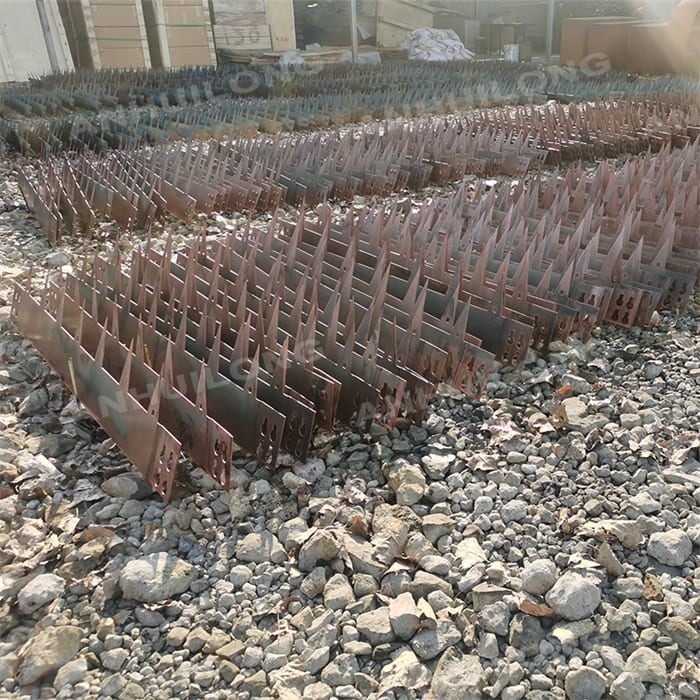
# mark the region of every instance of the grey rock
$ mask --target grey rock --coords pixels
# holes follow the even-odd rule
[[[360,669],[356,657],[346,653],[340,653],[321,671],[321,680],[331,686],[350,685],[354,684],[354,676]]]
[[[450,569],[450,564],[448,560],[443,557],[434,555],[428,555],[420,558],[420,564],[423,569],[438,576],[446,576]]]
[[[20,661],[16,653],[12,652],[7,652],[0,656],[0,685],[11,678],[13,683],[16,676]]]
[[[483,563],[487,561],[486,554],[476,538],[472,537],[466,537],[457,546],[455,554],[455,564],[466,571],[470,569],[477,564]]]
[[[73,685],[83,680],[87,673],[88,667],[86,657],[80,657],[67,663],[60,668],[56,674],[53,684],[54,688],[58,690],[67,685]]]
[[[119,673],[114,673],[104,678],[100,690],[101,695],[107,697],[119,697],[127,683],[126,679]]]
[[[415,573],[414,578],[409,587],[410,592],[413,594],[415,599],[426,597],[434,590],[441,590],[446,594],[452,596],[453,592],[451,584],[447,581],[433,574],[420,570]]]
[[[316,567],[309,572],[300,585],[301,592],[309,598],[314,598],[323,592],[327,583],[325,567]]]
[[[376,549],[371,543],[363,539],[357,535],[351,535],[346,533],[343,539],[343,545],[345,552],[350,559],[355,572],[359,574],[367,574],[378,580],[387,569],[387,565],[378,559]]]
[[[566,622],[560,622],[554,625],[550,633],[555,638],[564,646],[572,646],[580,639],[591,634],[595,631],[596,627],[595,623],[590,618],[581,620]]]
[[[610,686],[610,695],[617,700],[642,700],[645,694],[645,689],[641,680],[634,674],[627,672],[621,672]]]
[[[361,635],[365,637],[371,644],[376,645],[394,641],[394,633],[391,625],[389,608],[385,606],[375,610],[366,612],[359,615],[356,620],[356,626]]]
[[[641,681],[663,685],[667,680],[666,664],[661,656],[648,647],[640,647],[629,656],[625,664],[625,670],[637,676]]]
[[[127,660],[129,653],[125,648],[116,648],[115,649],[111,649],[104,652],[100,655],[100,660],[104,668],[113,671],[119,671]]]
[[[17,600],[20,612],[27,615],[31,614],[44,605],[54,600],[63,594],[65,586],[65,582],[63,578],[51,573],[45,573],[37,576],[27,583],[17,594]]]
[[[426,515],[423,519],[422,524],[424,534],[431,543],[435,544],[438,539],[443,536],[451,533],[455,527],[455,520],[449,516],[438,513]]]
[[[544,633],[538,619],[532,616],[521,613],[517,613],[513,618],[510,625],[510,634],[509,639],[511,646],[522,651],[527,657],[538,655],[540,642],[544,637]]]
[[[310,673],[315,674],[319,672],[329,663],[330,657],[330,647],[326,646],[318,647],[313,647],[309,646],[304,652],[302,656],[304,663],[304,669]]]
[[[502,601],[498,601],[481,609],[477,615],[477,620],[480,626],[488,632],[492,632],[500,636],[505,636],[509,633],[510,613],[508,605]]]
[[[83,633],[81,629],[75,626],[67,625],[56,627],[52,627],[42,631],[30,641],[28,647],[22,656],[22,661],[18,678],[20,685],[24,686],[33,684],[55,671],[74,658],[80,647],[81,638]]]
[[[335,610],[345,609],[355,601],[355,596],[352,588],[346,576],[342,574],[336,574],[328,580],[323,590],[324,600],[325,606],[330,609]]]
[[[501,517],[505,523],[516,522],[522,522],[527,516],[527,503],[520,499],[515,499],[504,504],[500,511]]]
[[[434,629],[423,629],[418,631],[413,638],[411,642],[411,647],[418,657],[426,661],[436,657],[441,652],[449,646],[456,644],[461,640],[462,636],[460,632],[451,620],[438,620],[437,625]]]
[[[45,412],[48,407],[48,394],[45,388],[41,387],[34,390],[21,401],[17,411],[20,416],[31,416],[38,415]]]
[[[454,646],[447,649],[440,658],[434,671],[429,691],[425,700],[482,700],[485,683],[485,677],[481,662],[477,656],[465,654]]]
[[[340,550],[340,544],[337,538],[327,530],[317,530],[302,544],[298,554],[298,566],[301,571],[310,571],[317,566],[318,562],[323,561],[329,561],[335,558],[338,554]]]
[[[614,583],[614,588],[618,598],[622,600],[643,598],[644,592],[644,583],[641,578],[630,576],[628,577],[619,577]]]
[[[523,569],[521,576],[522,586],[525,591],[537,595],[543,595],[553,586],[556,581],[557,568],[553,561],[546,559],[538,559],[526,565]]]
[[[692,552],[692,544],[688,536],[683,530],[677,529],[672,529],[667,531],[654,533],[650,536],[647,548],[647,552],[661,563],[668,566],[681,566],[690,556]]]
[[[682,649],[694,652],[700,650],[700,633],[688,622],[680,616],[671,616],[663,619],[658,623],[658,628],[661,633],[668,636]]]
[[[297,462],[292,466],[293,472],[298,476],[308,482],[315,483],[324,473],[326,469],[326,466],[323,460],[319,458],[310,458],[305,463]]]
[[[591,616],[599,605],[601,600],[600,589],[596,584],[574,572],[568,571],[561,576],[550,590],[546,593],[546,602],[558,615],[568,620],[580,620]]]
[[[161,602],[186,591],[197,576],[197,572],[194,566],[170,554],[158,552],[127,562],[120,574],[119,583],[123,597],[149,603]]]
[[[329,700],[333,694],[333,689],[328,684],[321,682],[316,682],[311,684],[304,689],[303,700]],[[284,697],[282,694],[280,697]]]
[[[478,652],[480,657],[490,660],[493,660],[499,657],[498,639],[495,634],[488,632],[484,632],[480,634]]]
[[[267,530],[262,532],[250,533],[237,543],[236,550],[237,557],[243,561],[257,563],[272,562],[278,564],[286,560],[286,553],[276,536]]]
[[[271,672],[269,676],[270,685],[280,697],[285,697],[287,693],[295,692],[301,695],[306,687],[310,685],[314,680],[311,674],[290,663],[282,667]]]
[[[25,447],[36,454],[41,454],[46,457],[53,458],[61,457],[72,450],[76,443],[75,439],[65,435],[57,434],[45,434],[40,436],[28,438],[25,444]]]
[[[510,589],[488,583],[481,583],[472,588],[472,601],[473,609],[477,612],[489,605],[499,601],[512,594]]]
[[[241,689],[248,692],[251,697],[260,697],[263,690],[268,687],[267,675],[264,670],[260,670],[245,679],[241,685]]]
[[[662,374],[664,367],[664,363],[659,360],[649,360],[644,367],[644,378],[648,380],[653,380],[657,378]]]
[[[598,653],[607,668],[616,676],[620,675],[624,669],[624,659],[618,650],[613,647],[605,645],[603,645],[598,648]]]
[[[188,650],[193,653],[200,651],[210,639],[210,633],[200,626],[198,626],[188,632],[185,644]]]
[[[399,459],[389,465],[385,472],[386,479],[389,486],[395,492],[397,504],[411,506],[420,501],[424,495],[426,484],[425,476],[419,466],[410,463],[403,459]]]
[[[444,478],[455,459],[455,455],[450,453],[441,453],[431,452],[420,459],[429,478],[435,480],[440,480]]]
[[[586,435],[598,428],[602,428],[609,421],[606,416],[598,414],[588,414],[587,407],[585,403],[578,397],[565,398],[561,403],[560,409],[563,420],[568,428],[582,433]]]
[[[404,640],[410,640],[417,631],[420,620],[420,613],[410,592],[406,591],[389,602],[389,611],[391,626],[397,638]]]
[[[428,668],[422,664],[413,651],[403,647],[392,660],[382,668],[379,680],[378,694],[381,696],[394,689],[411,689],[418,696],[422,695],[422,691],[428,686],[431,677]]]
[[[585,666],[568,672],[565,679],[565,689],[567,697],[573,700],[599,700],[604,694],[606,690],[606,684],[605,677],[598,670]]]
[[[521,700],[525,695],[527,691],[525,685],[521,684],[516,685],[504,688],[500,696],[501,700]]]
[[[125,473],[116,475],[104,481],[101,486],[102,490],[109,495],[114,497],[128,499],[145,499],[153,493],[153,488],[140,473],[132,472],[127,472]]]

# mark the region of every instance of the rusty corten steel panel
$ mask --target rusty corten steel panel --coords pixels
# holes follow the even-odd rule
[[[485,171],[512,145],[516,157],[528,140],[507,141],[505,133],[517,133],[518,120],[527,120],[566,152],[560,129],[586,143],[594,132],[604,137],[603,150],[627,143],[615,138],[615,124],[625,123],[635,139],[657,138],[658,152],[617,167],[605,160],[590,174],[579,165],[548,178],[487,191],[481,182],[474,197],[463,184],[452,195],[402,207],[397,201],[357,212],[351,207],[343,221],[334,221],[328,206],[289,223],[277,211],[264,229],[249,223],[212,242],[204,234],[180,252],[169,237],[162,253],[149,244],[134,250],[128,267],[115,255],[47,287],[39,302],[18,285],[13,302],[13,319],[163,497],[168,499],[180,449],[228,488],[231,456],[236,445],[274,468],[281,450],[305,460],[315,427],[333,428],[336,419],[364,430],[376,419],[391,428],[401,412],[420,423],[435,382],[447,381],[474,398],[481,394],[494,361],[521,367],[530,345],[543,350],[551,340],[579,332],[584,339],[597,324],[644,325],[655,308],[683,307],[700,277],[700,143],[675,129],[673,109],[666,132],[649,133],[654,108],[639,109],[608,110],[585,132],[586,110],[555,108],[539,120],[518,112],[483,117],[485,129],[476,128],[474,151],[455,149],[459,157],[483,157]],[[280,201],[284,191],[267,178],[280,164],[262,170],[250,164],[258,157],[211,141],[189,150],[118,154],[98,165],[84,158],[61,169],[50,162],[39,166],[35,183],[22,179],[31,197],[48,199],[46,222],[53,228],[60,218],[74,228],[106,211],[125,224],[149,222],[161,211],[209,210],[229,201]],[[411,167],[424,167],[427,143],[437,154],[458,144],[459,124],[443,129],[424,124],[422,134],[404,147],[401,159],[416,145],[418,156]],[[311,139],[300,153],[306,169],[323,146]],[[436,160],[429,168],[441,179],[452,164]],[[405,131],[382,132],[390,149]],[[355,147],[339,141],[337,147],[352,155]]]
[[[400,189],[421,189],[431,182],[443,184],[463,178],[467,172],[481,175],[510,174],[518,177],[540,169],[545,162],[552,165],[574,160],[613,157],[617,154],[659,150],[666,142],[679,147],[700,135],[700,117],[697,106],[670,98],[635,100],[476,111],[467,118],[449,117],[439,119],[399,120],[354,132],[243,139],[225,143],[213,139],[178,147],[162,146],[151,149],[128,148],[97,158],[66,158],[60,166],[54,159],[20,172],[19,182],[31,211],[35,212],[53,243],[65,230],[91,232],[98,214],[113,219],[126,229],[136,224],[145,227],[168,212],[189,224],[195,212],[209,214],[214,211],[273,210],[283,202],[311,204],[329,199],[347,199],[359,194],[385,196]]]
[[[685,305],[700,275],[700,140],[674,151],[669,144],[659,152],[616,169],[604,161],[592,175],[575,166],[557,178],[490,192],[473,200],[464,188],[403,212],[395,205],[374,208],[334,224],[327,206],[314,222],[303,216],[291,223],[274,216],[265,230],[248,225],[219,240],[196,239],[182,252],[173,252],[171,237],[161,253],[149,246],[134,250],[127,273],[116,253],[112,259],[96,258],[91,269],[48,285],[40,302],[17,286],[12,310],[15,323],[38,348],[71,389],[166,499],[172,487],[174,454],[181,449],[227,488],[234,444],[274,467],[281,449],[305,460],[314,427],[332,428],[336,418],[364,429],[375,419],[391,427],[401,411],[420,422],[435,382],[447,381],[476,398],[481,394],[494,358],[519,367],[530,344],[544,348],[552,340],[578,331],[583,337],[605,320],[627,326],[646,323],[655,308]]]

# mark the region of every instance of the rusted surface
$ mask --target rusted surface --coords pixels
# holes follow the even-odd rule
[[[614,168],[606,161],[588,175],[578,166],[545,181],[469,196],[464,186],[450,196],[404,210],[394,204],[349,213],[344,221],[334,223],[328,206],[313,220],[284,221],[278,212],[264,229],[247,225],[214,242],[203,236],[178,253],[169,238],[162,253],[149,246],[134,251],[127,269],[118,258],[95,258],[93,269],[48,285],[40,302],[17,286],[13,309],[14,322],[48,360],[71,389],[166,499],[171,491],[172,457],[180,448],[227,488],[234,443],[274,467],[281,449],[305,460],[315,426],[331,429],[337,419],[366,430],[374,419],[391,428],[401,411],[419,423],[436,382],[447,381],[474,398],[481,394],[494,360],[521,367],[529,346],[541,348],[576,331],[584,338],[604,320],[626,326],[647,324],[654,309],[685,306],[700,275],[700,140],[676,150],[667,145],[659,152]]]
[[[213,139],[182,145],[146,149],[126,148],[103,157],[50,158],[20,172],[20,185],[30,210],[35,213],[53,243],[66,231],[91,233],[98,215],[115,219],[122,227],[143,226],[168,214],[190,223],[195,213],[234,210],[273,210],[285,200],[296,205],[363,196],[385,196],[404,189],[419,190],[431,182],[443,185],[463,178],[467,174],[486,176],[505,174],[521,177],[539,170],[543,164],[557,165],[581,159],[599,159],[625,153],[657,151],[667,143],[679,147],[700,136],[700,110],[690,102],[682,107],[672,98],[654,100],[609,102],[563,106],[552,102],[544,108],[518,108],[475,111],[469,118],[447,117],[439,119],[396,120],[359,131],[245,139],[224,142]]]

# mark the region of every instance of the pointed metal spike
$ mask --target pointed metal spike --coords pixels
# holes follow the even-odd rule
[[[255,353],[253,358],[245,381],[244,388],[248,393],[257,398],[257,389],[259,369],[259,358],[260,348],[256,348]]]
[[[207,365],[203,362],[200,363],[200,371],[196,395],[195,404],[197,408],[203,415],[207,415],[207,388],[206,375]]]
[[[276,363],[272,377],[273,385],[279,392],[284,392],[286,385],[286,380],[289,345],[288,337],[285,338],[279,359]]]
[[[133,352],[133,347],[134,343],[132,339],[129,348],[129,352],[127,353],[126,360],[121,373],[119,384],[121,392],[125,395],[129,392],[131,377],[131,371]]]
[[[147,412],[157,420],[159,417],[161,401],[162,387],[162,380],[159,376],[154,383],[154,387],[150,399]]]
[[[100,332],[100,336],[97,347],[95,353],[94,361],[96,366],[100,367],[104,367],[104,362],[107,331],[103,325]],[[81,317],[82,317],[82,312],[80,313]]]

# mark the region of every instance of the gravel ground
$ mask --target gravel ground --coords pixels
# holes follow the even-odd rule
[[[7,178],[0,187],[0,675],[0,697],[230,698],[349,699],[403,698],[537,700],[566,697],[576,700],[698,697],[700,685],[700,441],[697,422],[700,411],[700,295],[696,294],[685,314],[661,313],[649,329],[604,326],[587,342],[555,342],[542,357],[531,352],[523,370],[496,367],[481,402],[472,402],[448,387],[440,386],[422,427],[400,422],[392,432],[376,425],[367,433],[318,434],[307,464],[287,462],[274,474],[244,456],[236,457],[231,495],[216,489],[207,474],[188,465],[171,504],[163,503],[68,393],[8,320],[12,278],[26,279],[29,265],[49,270],[75,263],[78,253],[108,245],[101,239],[50,249],[25,209],[15,184]],[[204,225],[225,227],[222,217]],[[125,249],[140,236],[120,240]]]

